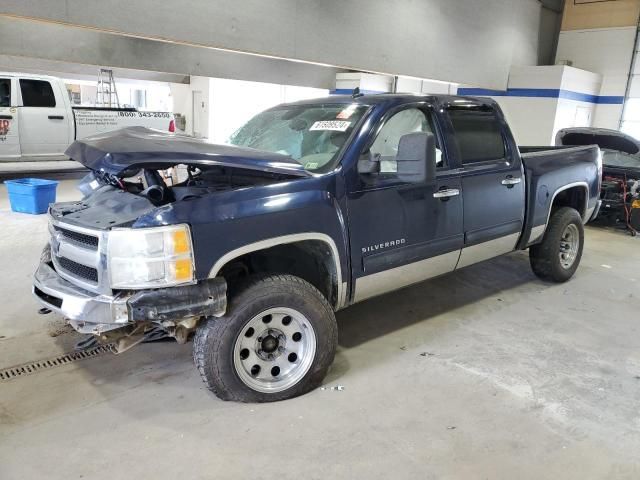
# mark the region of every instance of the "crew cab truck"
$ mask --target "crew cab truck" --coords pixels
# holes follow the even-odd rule
[[[260,402],[284,399],[305,393],[320,384],[333,360],[337,342],[335,311],[361,301],[507,253],[528,248],[534,273],[547,281],[566,282],[578,268],[584,244],[583,225],[597,212],[601,170],[600,152],[597,146],[519,149],[496,102],[468,97],[385,94],[335,97],[281,105],[257,115],[233,135],[227,145],[215,145],[185,137],[132,128],[75,142],[66,153],[93,171],[80,188],[88,194],[81,201],[52,204],[50,211],[51,244],[45,248],[34,282],[33,293],[48,308],[63,314],[77,331],[91,333],[123,350],[140,339],[147,329],[161,327],[182,343],[194,333],[193,359],[207,387],[224,400]],[[186,179],[172,186],[165,185],[158,171],[182,165]]]
[[[140,126],[173,132],[175,128],[173,114],[168,112],[141,112],[133,108],[72,107],[66,87],[62,79],[50,76],[15,73],[0,72],[0,162],[59,160],[65,160],[64,152],[74,140],[82,139],[93,134],[111,131],[130,126]]]

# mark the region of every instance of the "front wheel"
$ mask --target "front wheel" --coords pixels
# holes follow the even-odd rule
[[[306,281],[292,275],[274,275],[250,280],[231,301],[227,315],[221,318],[208,319],[199,326],[194,341],[194,361],[204,381],[210,390],[222,399],[244,402],[266,402],[286,399],[306,393],[320,384],[333,360],[337,344],[337,327],[333,310],[321,293]]]
[[[530,247],[530,262],[533,272],[540,278],[560,283],[565,282],[571,278],[577,269],[581,259],[584,243],[584,232],[582,220],[579,214],[575,209],[568,207],[563,207],[554,212],[550,219],[542,243]]]

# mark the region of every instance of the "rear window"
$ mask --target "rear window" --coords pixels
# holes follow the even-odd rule
[[[10,79],[6,78],[0,78],[0,107],[9,107],[11,98],[11,83]]]
[[[56,107],[55,97],[51,85],[48,81],[25,79],[20,79],[20,87],[22,96],[23,106],[28,107]]]
[[[503,159],[505,155],[505,147],[500,124],[493,110],[485,108],[459,109],[450,109],[448,113],[455,133],[455,138],[459,151],[462,163],[467,164]]]

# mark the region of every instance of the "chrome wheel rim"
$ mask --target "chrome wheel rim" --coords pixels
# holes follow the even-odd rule
[[[290,308],[279,307],[266,310],[252,318],[242,329],[235,343],[233,357],[235,371],[244,384],[255,391],[266,393],[274,393],[283,391],[297,384],[306,374],[312,365],[316,350],[316,335],[311,323],[302,313]]]
[[[572,267],[577,257],[580,243],[579,228],[574,224],[568,224],[562,234],[560,244],[559,258],[561,266],[565,269],[568,269]]]

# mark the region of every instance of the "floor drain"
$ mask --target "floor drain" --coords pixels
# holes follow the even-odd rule
[[[96,346],[95,347],[80,351],[67,353],[60,356],[49,359],[28,363],[0,370],[0,381],[7,381],[39,372],[45,370],[69,364],[81,360],[98,356],[107,353],[113,353],[113,348],[112,344]]]

